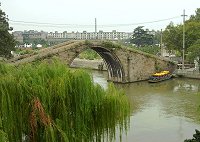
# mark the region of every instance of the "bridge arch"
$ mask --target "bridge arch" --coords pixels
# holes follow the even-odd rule
[[[69,64],[70,65],[77,56],[84,51],[88,49],[91,49],[98,53],[104,61],[105,64],[108,72],[108,80],[115,82],[124,82],[125,80],[125,73],[123,67],[123,66],[120,60],[115,53],[114,53],[110,50],[105,47],[92,45],[93,46],[89,45],[91,46],[85,46],[81,49],[76,52],[75,56],[70,59]]]

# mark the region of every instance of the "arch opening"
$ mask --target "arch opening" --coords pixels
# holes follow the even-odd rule
[[[107,49],[106,49],[102,47],[94,47],[96,46],[90,48],[93,49],[95,51],[101,56],[105,63],[108,71],[108,80],[115,82],[124,82],[125,77],[123,68],[122,63],[121,65],[120,61],[116,55]]]
[[[94,46],[92,47],[87,48],[89,47],[87,47],[82,49],[82,50],[75,54],[75,56],[71,59],[70,64],[70,66],[71,64],[73,68],[74,67],[77,65],[72,65],[72,64],[76,57],[78,57],[80,54],[81,53],[87,50],[88,49],[92,49],[96,53],[103,59],[107,69],[108,73],[108,79],[109,81],[118,82],[122,83],[125,82],[125,75],[122,64],[121,63],[118,57],[113,53],[109,50],[105,48],[101,47]],[[80,65],[79,67],[84,67]]]

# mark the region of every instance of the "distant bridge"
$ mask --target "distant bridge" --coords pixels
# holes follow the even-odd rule
[[[147,80],[150,75],[155,72],[161,70],[166,70],[175,71],[176,65],[170,61],[142,52],[116,44],[111,42],[103,41],[78,41],[70,41],[53,46],[39,51],[38,54],[34,54],[23,57],[17,57],[10,60],[8,62],[15,65],[37,61],[37,60],[50,59],[54,56],[56,56],[60,59],[70,65],[75,58],[82,52],[87,49],[92,49],[98,53],[104,60],[107,67],[108,73],[108,80],[115,82],[126,83],[144,80]]]

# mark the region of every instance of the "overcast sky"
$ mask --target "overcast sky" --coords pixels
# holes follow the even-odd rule
[[[8,15],[10,26],[14,27],[14,31],[25,30],[36,30],[53,31],[66,31],[70,32],[73,31],[77,31],[81,32],[84,30],[91,32],[95,30],[94,25],[96,17],[97,19],[97,30],[109,31],[114,30],[120,31],[131,32],[138,26],[145,26],[145,28],[158,30],[163,29],[172,21],[176,24],[182,23],[182,19],[183,9],[185,9],[187,15],[190,15],[186,18],[187,20],[191,14],[195,14],[195,10],[200,7],[200,0],[67,0],[4,0],[0,0],[1,4],[1,9]],[[145,23],[147,22],[152,22],[154,23]],[[153,22],[154,21],[161,21],[159,22]]]

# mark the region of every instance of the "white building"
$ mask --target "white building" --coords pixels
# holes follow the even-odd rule
[[[131,37],[132,33],[120,32],[116,32],[118,31],[114,30],[111,32],[106,32],[100,31],[96,33],[95,32],[91,32],[83,31],[82,33],[78,32],[73,32],[69,33],[66,31],[62,33],[58,33],[57,31],[54,33],[50,32],[50,34],[49,32],[47,38],[62,39],[72,39],[83,40],[100,39],[104,40],[102,39],[114,40],[127,39]]]

